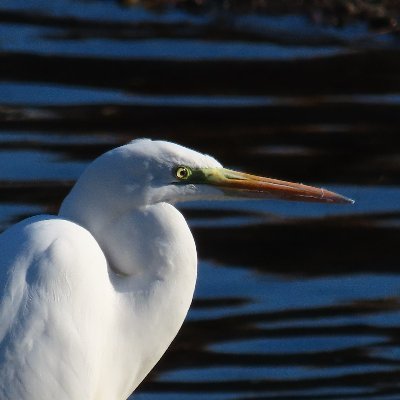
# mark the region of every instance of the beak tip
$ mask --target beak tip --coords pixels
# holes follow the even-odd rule
[[[325,189],[321,188],[322,189],[318,189],[321,191],[321,195],[320,199],[323,203],[325,201],[324,200],[329,203],[340,204],[354,204],[355,202],[356,201],[352,199],[342,195],[335,192],[329,191]]]
[[[340,196],[340,198],[338,202],[339,203],[345,204],[349,204],[353,205],[355,202],[356,201],[350,198],[348,198],[344,196]]]
[[[337,193],[330,191],[325,190],[327,189],[316,189],[320,191],[319,196],[316,197],[316,201],[318,202],[336,204],[351,204],[351,205],[355,203],[355,200],[352,199]]]

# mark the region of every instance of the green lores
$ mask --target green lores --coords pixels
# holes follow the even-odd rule
[[[352,200],[330,191],[320,188],[264,177],[257,176],[221,168],[206,168],[192,169],[186,166],[178,166],[174,172],[175,176],[181,184],[206,184],[218,187],[228,194],[230,193],[237,197],[272,198],[294,201],[348,204],[355,203]]]

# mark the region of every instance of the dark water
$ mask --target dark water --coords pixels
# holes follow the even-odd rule
[[[299,15],[234,15],[224,11],[189,14],[169,7],[162,12],[137,7],[123,8],[112,1],[56,0],[1,0],[0,5],[0,229],[27,216],[43,212],[55,212],[63,196],[88,162],[104,151],[137,137],[164,138],[212,154],[227,166],[265,175],[325,186],[357,200],[355,206],[332,206],[308,204],[246,201],[212,204],[185,204],[182,208],[195,234],[200,258],[199,279],[194,302],[184,327],[162,361],[136,392],[136,399],[234,400],[309,399],[400,399],[400,137],[400,41],[397,35],[373,33],[359,22],[340,29],[316,24]]]

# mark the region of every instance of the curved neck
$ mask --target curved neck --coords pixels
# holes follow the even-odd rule
[[[76,185],[62,205],[59,215],[72,220],[89,230],[96,240],[105,255],[109,268],[109,277],[115,296],[114,325],[110,327],[113,344],[106,356],[105,365],[114,365],[113,375],[105,374],[104,379],[108,380],[111,393],[113,388],[124,388],[120,398],[126,398],[144,378],[162,356],[180,329],[191,303],[197,275],[197,255],[194,241],[188,226],[180,212],[168,203],[159,203],[144,207],[126,207],[113,208],[103,197],[92,197],[92,191],[81,191],[80,185]]]
[[[96,238],[105,255],[110,266],[109,276],[119,305],[115,315],[116,325],[113,329],[115,348],[110,355],[109,363],[114,365],[114,378],[116,383],[126,375],[126,371],[130,371],[130,379],[125,383],[126,391],[121,394],[121,398],[126,398],[144,378],[160,359],[178,332],[188,312],[193,296],[197,274],[197,256],[194,240],[183,216],[172,205],[165,203],[158,204],[129,211],[112,221],[100,231],[96,233]],[[119,360],[117,365],[115,359]]]

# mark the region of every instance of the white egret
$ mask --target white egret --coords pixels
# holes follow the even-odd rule
[[[337,203],[352,202],[336,193],[303,185],[254,176],[224,169],[215,159],[169,142],[141,139],[107,152],[90,164],[62,203],[58,216],[43,215],[30,218],[11,227],[0,236],[0,399],[6,400],[124,400],[129,396],[162,356],[179,330],[190,306],[196,280],[197,257],[195,244],[186,221],[173,204],[183,200],[249,197]]]

